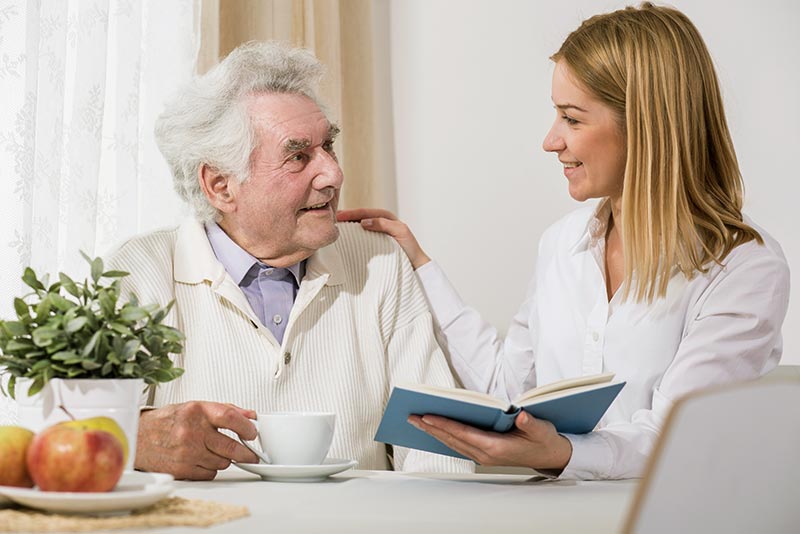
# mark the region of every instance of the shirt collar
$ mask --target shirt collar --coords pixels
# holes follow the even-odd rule
[[[242,248],[231,239],[218,224],[214,222],[210,222],[205,224],[205,231],[210,245],[216,257],[230,275],[233,280],[239,285],[254,263],[258,263],[258,260]]]
[[[206,279],[215,287],[221,284],[226,275],[234,279],[233,275],[228,273],[225,266],[216,256],[208,235],[202,223],[193,217],[184,221],[178,228],[173,271],[176,282],[191,284],[200,284]],[[299,280],[310,274],[317,276],[323,275],[327,276],[326,285],[339,285],[346,279],[342,260],[336,242],[315,252],[307,261],[305,265],[296,264],[289,268]]]
[[[287,270],[291,272],[298,286],[299,286],[303,277],[304,277],[305,271],[306,260],[297,263],[287,268]]]
[[[573,255],[586,251],[595,246],[605,238],[611,214],[611,202],[609,198],[605,198],[599,202],[592,216],[588,219],[585,230],[581,233],[578,239],[572,246],[570,250]]]
[[[216,257],[235,282],[240,285],[255,264],[260,269],[271,267],[249,253],[232,240],[222,228],[215,221],[205,224],[205,231],[212,249]],[[287,268],[292,274],[299,287],[304,269],[304,262],[299,262]]]

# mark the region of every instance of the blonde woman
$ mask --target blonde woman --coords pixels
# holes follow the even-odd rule
[[[557,116],[542,145],[562,162],[570,194],[575,200],[601,199],[598,205],[576,210],[547,229],[539,244],[537,267],[526,298],[503,339],[476,311],[464,305],[440,268],[427,257],[408,228],[390,213],[377,210],[355,210],[339,213],[339,220],[360,220],[363,227],[392,235],[406,251],[428,296],[455,370],[466,387],[510,398],[531,387],[574,376],[611,371],[628,383],[594,432],[584,435],[559,435],[550,423],[521,413],[512,433],[500,435],[434,416],[412,417],[412,423],[480,464],[526,466],[566,478],[639,478],[670,406],[684,394],[713,385],[756,378],[774,368],[782,355],[781,328],[789,298],[789,270],[779,244],[742,214],[743,186],[711,58],[699,33],[687,17],[675,9],[646,4],[590,18],[573,32],[554,55],[552,96]]]

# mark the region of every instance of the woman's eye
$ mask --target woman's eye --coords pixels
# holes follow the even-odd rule
[[[567,124],[572,125],[578,124],[578,121],[566,115],[562,115],[562,119],[564,119]]]

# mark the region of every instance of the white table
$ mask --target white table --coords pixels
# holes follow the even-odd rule
[[[638,480],[581,482],[541,480],[524,475],[481,474],[469,475],[440,475],[351,470],[317,483],[294,483],[263,481],[258,477],[231,467],[211,482],[176,482],[175,496],[244,505],[250,509],[250,517],[211,527],[208,532],[234,532],[238,534],[253,532],[400,532],[417,534],[423,532],[489,532],[502,534],[514,532],[585,532],[600,533],[621,531]],[[169,533],[200,532],[191,528],[173,528]]]

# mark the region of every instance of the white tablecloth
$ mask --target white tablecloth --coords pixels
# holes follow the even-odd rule
[[[514,532],[570,533],[583,532],[600,533],[621,531],[638,480],[582,482],[542,480],[525,475],[476,474],[472,475],[440,475],[351,470],[332,477],[323,482],[297,483],[263,481],[258,477],[232,467],[210,482],[176,482],[175,496],[247,505],[251,516],[212,527],[208,532],[233,532],[240,534],[255,532],[399,532],[416,534],[422,532],[487,532],[504,534]],[[199,529],[177,528],[169,532],[199,532]]]

